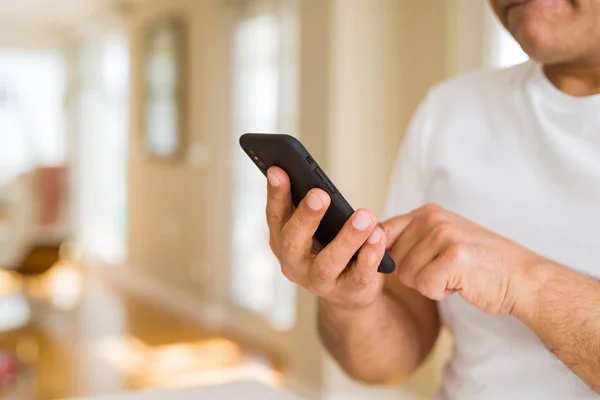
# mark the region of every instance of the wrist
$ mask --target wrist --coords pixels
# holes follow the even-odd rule
[[[517,281],[517,294],[514,306],[511,311],[510,315],[529,325],[536,320],[540,305],[543,300],[545,293],[549,288],[549,283],[560,267],[559,265],[548,260],[544,259],[538,262],[532,263],[523,268]]]
[[[356,303],[357,302],[347,302],[334,300],[321,297],[318,298],[319,308],[322,310],[329,312],[334,312],[340,315],[355,315],[364,312],[364,311],[369,312],[375,305],[379,301],[381,296],[385,296],[382,290],[372,301]]]

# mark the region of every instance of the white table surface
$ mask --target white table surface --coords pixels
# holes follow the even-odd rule
[[[105,396],[85,398],[81,398],[77,400],[170,400],[237,400],[241,399],[248,400],[302,400],[299,398],[289,393],[274,389],[268,387],[256,382],[235,382],[221,385],[181,389],[175,389],[153,390],[126,393],[110,396]]]

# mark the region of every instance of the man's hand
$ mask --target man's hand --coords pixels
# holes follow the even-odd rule
[[[283,170],[273,166],[268,172],[268,182],[267,221],[269,226],[271,248],[280,261],[283,274],[289,279],[336,306],[348,309],[363,308],[371,304],[382,291],[384,277],[376,271],[384,255],[386,244],[385,236],[381,228],[376,227],[376,219],[370,211],[363,209],[356,210],[334,240],[317,254],[313,250],[313,237],[330,203],[330,197],[321,189],[312,189],[294,211],[291,196],[289,178]],[[360,249],[356,261],[350,264],[352,256]]]
[[[382,224],[391,245],[390,255],[396,261],[398,278],[404,284],[417,290],[425,296],[435,300],[442,300],[457,291],[465,300],[485,312],[495,314],[510,314],[518,301],[528,301],[538,288],[532,287],[530,280],[525,279],[530,269],[547,261],[542,257],[470,221],[437,206],[429,204],[405,215],[393,218]]]

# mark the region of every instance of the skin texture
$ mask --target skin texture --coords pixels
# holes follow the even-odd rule
[[[501,22],[531,58],[542,63],[547,76],[563,92],[575,96],[587,96],[600,92],[600,0],[490,0],[491,6]]]
[[[413,372],[431,351],[440,330],[440,321],[435,302],[456,293],[482,311],[492,314],[510,315],[524,322],[560,360],[592,388],[600,393],[600,284],[595,280],[545,258],[460,216],[431,204],[376,225],[373,213],[358,209],[333,242],[316,254],[313,250],[312,237],[329,204],[329,196],[319,189],[313,189],[296,210],[292,207],[289,178],[280,168],[269,169],[267,215],[271,236],[271,247],[281,263],[284,276],[319,296],[319,332],[323,342],[332,355],[352,377],[372,383],[394,382]],[[543,64],[547,77],[560,90],[572,96],[586,96],[600,93],[600,0],[491,0],[492,6],[502,22],[529,55]],[[396,274],[386,277],[375,272],[386,247],[397,264]],[[352,255],[359,250],[358,260],[350,262]]]

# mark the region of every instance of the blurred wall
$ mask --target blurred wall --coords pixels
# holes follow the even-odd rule
[[[203,89],[205,60],[211,52],[205,34],[216,18],[211,18],[212,1],[175,0],[171,1],[149,1],[140,6],[133,15],[130,28],[132,56],[131,63],[132,73],[129,196],[130,231],[129,236],[129,263],[167,284],[201,297],[205,290],[202,272],[205,256],[204,252],[210,243],[210,237],[204,228],[208,226],[204,218],[205,202],[211,194],[206,168],[186,154],[175,160],[153,160],[146,152],[142,129],[144,96],[143,75],[143,48],[149,24],[156,19],[174,14],[183,17],[186,27],[187,42],[185,46],[187,57],[184,62],[186,74],[185,87],[185,143],[192,149],[203,145],[204,138],[219,131],[208,132],[205,127],[213,112],[213,104],[204,102],[202,97]],[[208,92],[217,97],[221,91],[212,89]]]
[[[46,24],[39,24],[31,23],[26,20],[4,20],[0,19],[0,48],[6,48],[26,50],[27,49],[41,49],[62,50],[68,39],[69,32],[65,29],[54,25]]]

